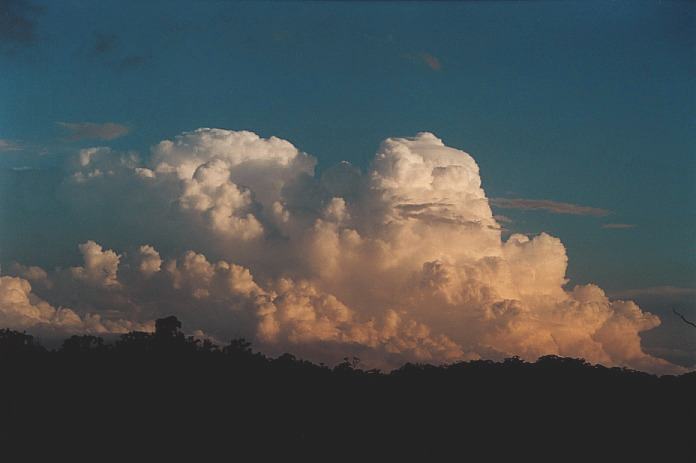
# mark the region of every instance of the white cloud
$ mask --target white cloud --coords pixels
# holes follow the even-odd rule
[[[104,320],[100,314],[87,314],[81,318],[73,309],[65,307],[55,308],[32,292],[31,284],[26,280],[18,277],[6,276],[0,276],[0,326],[15,329],[27,329],[64,336],[75,333],[104,334],[109,333],[125,333],[132,330],[153,331],[153,321],[140,323],[122,319]]]
[[[72,267],[70,270],[73,276],[77,279],[85,281],[97,286],[106,287],[112,287],[120,285],[117,279],[118,264],[121,256],[110,250],[103,250],[101,246],[91,240],[79,245],[79,249],[84,259],[84,267]]]
[[[677,371],[676,367],[643,351],[638,333],[656,327],[661,321],[629,301],[610,300],[598,286],[586,285],[565,291],[567,256],[561,240],[543,233],[532,238],[515,233],[505,241],[481,184],[478,165],[470,155],[446,145],[430,132],[411,138],[389,138],[382,143],[367,174],[344,162],[314,177],[315,160],[284,140],[218,129],[199,129],[155,145],[148,163],[133,153],[116,153],[104,148],[80,153],[64,186],[64,198],[79,212],[98,238],[119,229],[127,249],[137,249],[135,264],[91,241],[80,246],[86,265],[70,269],[71,283],[56,277],[56,286],[79,284],[81,306],[75,309],[80,317],[100,313],[104,319],[142,322],[173,313],[182,319],[186,328],[221,340],[240,335],[254,340],[258,348],[270,353],[291,352],[322,361],[335,361],[354,351],[368,365],[395,366],[407,360],[436,362],[517,355],[529,359],[548,354],[583,357],[590,361],[657,371]],[[119,220],[108,225],[88,222],[105,208]],[[179,258],[163,261],[157,249],[189,250]],[[599,210],[544,204],[566,212],[599,215]],[[44,294],[68,302],[66,292],[56,288]]]
[[[150,245],[144,245],[139,248],[140,261],[139,270],[147,278],[160,271],[162,261],[158,252]]]
[[[40,267],[36,266],[27,266],[17,263],[13,263],[11,267],[11,273],[24,279],[28,280],[34,284],[42,285],[49,288],[52,286],[52,282],[48,276],[48,273]]]
[[[3,326],[23,328],[42,323],[50,323],[60,325],[80,325],[80,320],[74,312],[69,309],[56,309],[31,293],[31,285],[28,281],[18,277],[2,276],[0,280],[0,319]]]

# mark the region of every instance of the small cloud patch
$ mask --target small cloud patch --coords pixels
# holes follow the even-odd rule
[[[0,152],[15,151],[19,151],[23,149],[22,146],[15,142],[10,140],[4,139],[0,139]]]
[[[437,57],[429,53],[425,52],[420,53],[406,54],[405,58],[415,63],[427,66],[429,68],[434,71],[438,72],[442,70],[443,66],[441,60]]]
[[[105,123],[79,122],[58,122],[57,124],[69,132],[68,141],[77,141],[85,139],[112,140],[123,136],[130,132],[130,128],[121,124],[110,122]]]

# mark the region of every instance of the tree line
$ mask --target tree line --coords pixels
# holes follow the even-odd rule
[[[252,461],[294,457],[326,461],[387,460],[458,461],[481,451],[492,460],[523,456],[563,458],[570,454],[590,458],[634,455],[663,457],[688,440],[695,417],[696,373],[662,377],[628,369],[592,365],[583,360],[549,355],[530,363],[515,357],[498,362],[481,360],[435,365],[408,363],[390,372],[361,368],[359,358],[349,357],[334,367],[305,361],[287,353],[273,359],[255,351],[247,340],[235,339],[225,346],[183,335],[179,319],[169,317],[157,320],[155,333],[130,332],[111,343],[90,335],[70,336],[58,349],[46,349],[28,334],[7,329],[0,330],[0,446],[20,445],[27,457],[50,450],[55,455],[87,455],[106,451],[127,458],[137,455],[161,459],[188,454],[202,460],[203,455],[251,456]]]

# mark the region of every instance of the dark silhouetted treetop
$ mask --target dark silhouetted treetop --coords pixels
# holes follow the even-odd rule
[[[0,354],[9,355],[18,355],[30,353],[42,353],[46,350],[36,342],[32,336],[25,333],[7,329],[0,329]]]
[[[666,456],[672,442],[687,441],[689,426],[680,425],[695,420],[696,373],[660,377],[623,368],[592,365],[581,359],[546,355],[531,363],[514,356],[503,361],[479,360],[440,365],[410,362],[391,372],[360,369],[360,359],[349,354],[333,368],[306,361],[288,353],[272,358],[253,351],[250,341],[234,338],[222,349],[209,340],[184,335],[178,318],[157,319],[155,333],[129,332],[111,344],[91,335],[70,336],[57,350],[44,349],[30,334],[0,329],[0,442],[5,452],[12,444],[26,442],[21,451],[26,460],[44,461],[48,458],[30,458],[33,451],[50,450],[53,459],[83,452],[90,457],[121,452],[125,462],[151,451],[150,460],[177,458],[188,450],[191,462],[220,458],[220,454],[241,461],[442,461],[476,460],[476,454],[492,461],[528,458],[563,460],[570,454],[592,460],[608,457],[612,448],[618,452],[617,461],[638,461],[650,447],[660,451],[653,461],[676,461]]]
[[[74,335],[64,341],[60,350],[65,353],[79,353],[101,351],[105,349],[104,341],[102,338],[90,335]]]
[[[180,336],[184,335],[180,331],[182,325],[178,318],[174,316],[168,316],[168,317],[157,319],[155,325],[155,335],[162,337],[167,337],[171,338]]]

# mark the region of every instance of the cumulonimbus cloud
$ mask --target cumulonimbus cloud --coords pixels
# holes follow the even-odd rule
[[[407,361],[439,362],[518,355],[529,360],[547,354],[582,357],[590,361],[660,372],[679,371],[678,367],[642,351],[639,333],[657,326],[661,320],[627,300],[611,300],[602,289],[592,284],[566,289],[567,256],[561,240],[544,233],[531,237],[514,233],[505,241],[481,184],[478,165],[468,153],[449,147],[432,133],[420,133],[412,138],[389,138],[382,143],[367,173],[345,162],[315,174],[315,159],[284,140],[242,131],[199,129],[156,144],[145,162],[137,153],[119,153],[103,147],[80,151],[62,188],[63,199],[82,215],[95,236],[79,246],[84,265],[51,271],[19,265],[0,290],[16,302],[0,306],[0,317],[5,325],[61,327],[57,313],[65,306],[75,315],[70,330],[118,332],[128,326],[151,326],[153,318],[174,313],[190,332],[220,340],[244,336],[266,353],[292,352],[317,361],[333,362],[354,353],[367,365],[389,368]],[[115,251],[99,242],[116,228],[133,239]],[[92,217],[103,217],[106,208],[116,220],[106,223],[89,223]]]
[[[130,128],[122,124],[111,122],[104,123],[82,122],[58,122],[57,124],[69,132],[68,140],[73,141],[77,141],[85,139],[108,140],[116,139],[129,133]]]
[[[490,201],[495,208],[507,209],[536,210],[541,210],[552,213],[559,214],[582,215],[600,217],[609,215],[611,211],[605,209],[543,199],[505,198],[492,198]]]

